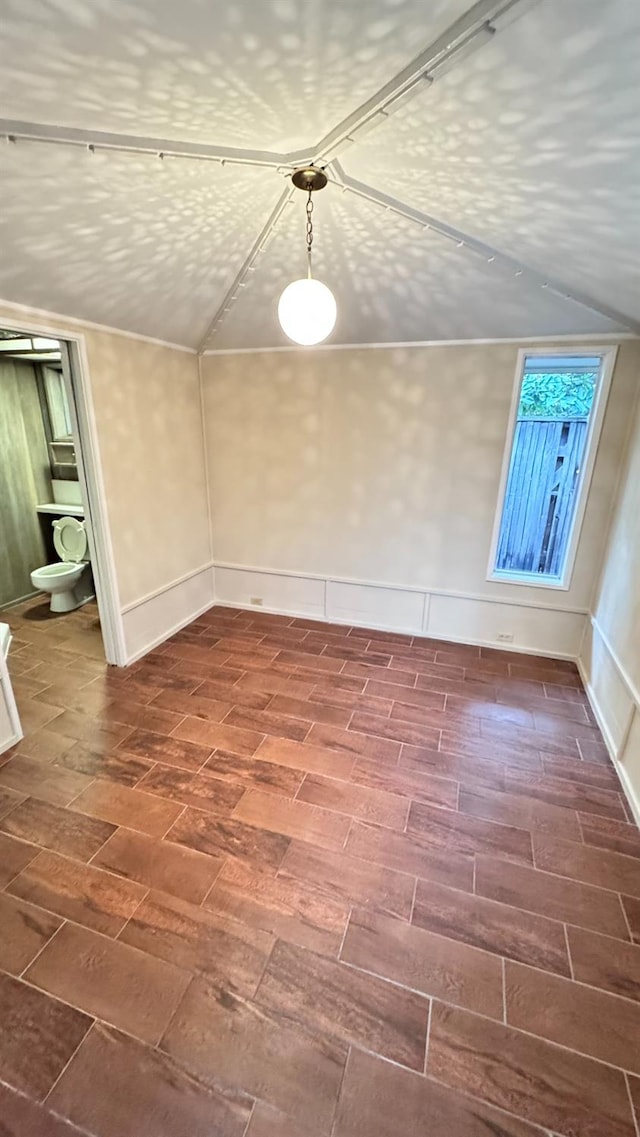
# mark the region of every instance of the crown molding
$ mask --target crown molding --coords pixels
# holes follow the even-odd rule
[[[62,330],[58,328],[57,334],[64,338],[64,328],[68,328],[71,332],[75,328],[92,330],[152,344],[191,354],[198,355],[197,348],[179,344],[116,327],[65,315],[27,305],[17,303],[0,298],[0,323],[5,324],[4,310],[15,312],[21,323],[37,321],[41,320],[62,326]]]
[[[609,346],[628,341],[640,341],[640,336],[631,332],[620,333],[569,333],[551,336],[476,338],[464,339],[354,343],[323,343],[310,347],[289,345],[262,347],[207,349],[199,353],[201,357],[215,356],[301,352],[375,350],[416,349],[467,346],[487,346],[505,344],[521,345],[536,344],[543,344],[551,348],[555,345],[575,344],[576,345],[595,343]]]

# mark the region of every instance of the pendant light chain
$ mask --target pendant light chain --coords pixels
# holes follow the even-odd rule
[[[327,175],[318,167],[310,165],[292,171],[291,178],[293,186],[306,194],[306,243],[308,270],[306,278],[294,280],[283,290],[278,303],[278,316],[281,327],[286,336],[295,343],[307,347],[320,343],[328,337],[335,326],[337,311],[336,301],[331,291],[323,282],[312,277],[313,214],[314,210],[313,193],[324,188],[328,183]]]
[[[312,198],[312,188],[308,189],[308,197],[306,205],[306,239],[308,262],[308,278],[311,279],[311,261],[313,237],[313,218],[312,218],[314,206]]]

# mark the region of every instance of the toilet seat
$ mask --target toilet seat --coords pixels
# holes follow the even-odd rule
[[[87,559],[87,536],[85,528],[85,522],[73,517],[63,517],[53,522],[53,539],[55,548],[62,562],[68,563],[79,563]]]

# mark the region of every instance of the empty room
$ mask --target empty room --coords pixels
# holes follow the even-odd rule
[[[0,0],[0,1131],[7,1137],[640,1137],[640,6],[633,0],[43,0]]]

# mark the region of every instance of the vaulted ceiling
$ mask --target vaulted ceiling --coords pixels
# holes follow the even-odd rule
[[[5,299],[199,348],[264,347],[286,344],[275,313],[281,288],[304,272],[304,198],[289,185],[291,169],[312,159],[326,167],[331,182],[315,201],[314,271],[336,294],[340,314],[331,343],[364,343],[636,331],[640,330],[640,4],[634,0],[383,0],[6,0],[0,0],[0,133],[8,140],[0,149],[0,296]]]

